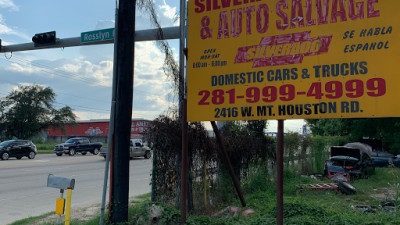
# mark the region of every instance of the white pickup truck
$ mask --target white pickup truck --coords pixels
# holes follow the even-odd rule
[[[135,157],[144,157],[145,159],[149,159],[151,156],[152,155],[151,150],[147,145],[148,144],[144,143],[142,139],[130,139],[130,159],[132,159]],[[99,155],[105,158],[106,158],[107,154],[107,150],[103,148],[104,150],[101,151]]]

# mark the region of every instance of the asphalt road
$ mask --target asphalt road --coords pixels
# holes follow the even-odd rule
[[[36,155],[35,159],[31,160],[25,157],[19,160],[13,158],[5,161],[0,161],[0,225],[7,224],[20,219],[32,216],[37,216],[47,212],[55,211],[56,199],[60,197],[60,193],[59,189],[47,187],[47,178],[49,174],[71,178],[75,178],[75,187],[72,193],[71,207],[78,206],[82,204],[101,202],[102,196],[104,177],[105,161],[102,157],[88,153],[87,155],[63,156],[59,157],[54,154],[44,154]],[[152,159],[138,159],[130,160],[130,181],[129,196],[135,196],[151,192],[150,181],[150,175],[152,163]],[[66,198],[66,191],[63,196]]]

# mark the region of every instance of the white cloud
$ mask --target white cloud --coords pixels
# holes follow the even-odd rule
[[[112,82],[111,84],[113,67],[113,62],[109,61],[102,61],[98,64],[94,64],[87,60],[83,61],[79,60],[72,63],[64,64],[61,69],[67,72],[75,74],[79,77],[92,80],[91,85],[107,86],[111,88]]]
[[[7,25],[1,14],[0,15],[0,35],[14,35],[23,39],[27,40],[31,39],[25,34],[20,32],[13,29],[8,26]],[[1,1],[3,0],[0,0],[0,8],[1,6]],[[1,43],[4,45],[5,43],[6,42]]]
[[[153,1],[156,14],[158,22],[159,23],[161,27],[165,27],[178,26],[179,24],[179,20],[177,20],[177,9],[176,7],[172,7],[164,0],[156,0],[154,1]],[[139,30],[143,30],[150,29],[154,28],[150,21],[151,21],[150,16],[145,7],[143,10],[138,10],[136,14],[136,29]]]
[[[168,103],[163,96],[157,96],[154,95],[150,96],[146,96],[146,100],[148,100],[157,103],[150,106],[150,107],[154,109],[158,109],[160,106],[164,106],[168,105],[169,101]]]
[[[138,71],[150,71],[159,70],[161,65],[163,64],[163,56],[164,56],[154,43],[156,42],[145,41],[147,42],[136,42],[135,45],[135,69],[137,68]]]
[[[15,32],[10,28],[5,25],[3,19],[2,21],[2,17],[0,14],[0,34],[14,34]]]
[[[139,86],[145,84],[149,84],[156,85],[160,87],[165,83],[164,74],[162,68],[164,56],[160,51],[155,45],[155,42],[139,42],[135,44],[135,85]]]
[[[34,67],[33,67],[30,65],[23,66],[22,64],[15,63],[11,63],[11,65],[10,66],[5,68],[7,71],[22,73],[27,74],[39,73],[41,70],[40,68]]]
[[[14,89],[14,90],[18,90],[20,86],[27,86],[34,85],[32,83],[20,82],[18,87],[17,85]],[[43,87],[44,87],[46,86],[39,84],[35,84]]]
[[[3,8],[9,8],[14,11],[18,11],[20,9],[12,2],[14,1],[8,0],[0,0],[0,7]]]
[[[158,6],[160,7],[160,8],[163,12],[162,11],[163,16],[167,17],[169,19],[174,20],[177,14],[176,11],[176,7],[172,7],[167,4],[165,0],[163,0],[163,5]]]
[[[110,114],[108,113],[99,113],[84,111],[77,111],[75,110],[73,111],[77,117],[77,120],[82,120],[99,119],[110,119]]]
[[[77,115],[78,119],[76,120],[81,120],[100,119],[110,119],[110,114],[108,113],[99,113],[84,111],[80,111],[74,110],[75,115]],[[132,118],[137,118],[154,119],[158,116],[160,112],[158,111],[137,110],[133,110],[132,113]]]

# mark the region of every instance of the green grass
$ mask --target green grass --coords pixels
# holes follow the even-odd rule
[[[41,154],[45,154],[54,153],[54,149],[55,145],[60,144],[56,142],[46,142],[44,143],[35,143],[35,144],[37,148],[38,153]]]
[[[50,215],[54,214],[54,212],[50,212],[39,216],[34,217],[30,217],[20,220],[14,222],[8,225],[27,225],[32,224],[32,222],[42,219]]]
[[[37,148],[38,154],[47,154],[54,153],[54,148],[57,144],[61,144],[57,142],[45,142],[43,143],[35,143],[35,144]],[[103,147],[107,147],[107,144],[103,143]]]
[[[400,194],[399,186],[394,185],[400,183],[400,169],[396,168],[377,168],[375,174],[368,179],[360,179],[351,181],[351,183],[357,190],[357,194],[353,195],[345,195],[338,191],[326,190],[300,190],[295,186],[299,184],[322,183],[328,183],[332,182],[326,179],[319,181],[306,177],[302,177],[290,172],[285,171],[284,176],[284,224],[347,224],[351,225],[368,224],[400,224],[400,212],[379,210],[381,199],[374,198],[371,194],[380,194],[389,197],[388,187]],[[201,214],[193,213],[188,215],[186,224],[193,225],[240,225],[244,224],[253,225],[276,224],[276,185],[273,178],[269,177],[264,171],[259,171],[243,182],[242,186],[247,206],[242,208],[242,210],[250,208],[256,211],[256,213],[247,217],[240,216],[234,217],[228,217],[224,216],[217,218],[212,218],[205,214]],[[149,201],[150,193],[137,198],[134,202],[133,206],[129,208],[129,224],[135,224],[140,215],[146,215],[146,208],[153,204]],[[163,216],[161,224],[179,224],[180,216],[180,211],[171,206],[155,203],[164,208]],[[227,201],[215,208],[207,210],[212,214],[228,206],[240,206],[240,201],[234,196]],[[374,206],[378,209],[376,213],[369,213],[360,211],[354,208],[363,205]],[[71,225],[90,225],[99,224],[99,216],[86,223],[80,223],[72,221]],[[11,225],[24,225],[30,223],[14,223]],[[34,222],[35,217],[29,222]]]

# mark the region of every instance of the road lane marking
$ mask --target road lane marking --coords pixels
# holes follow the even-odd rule
[[[28,163],[20,163],[12,164],[8,163],[4,165],[0,165],[0,168],[5,168],[23,166],[41,165],[52,164],[65,164],[72,163],[87,162],[100,161],[98,160],[103,161],[103,160],[98,158],[96,159],[85,160],[71,161],[58,161],[42,160],[44,161],[39,160],[31,161]]]

